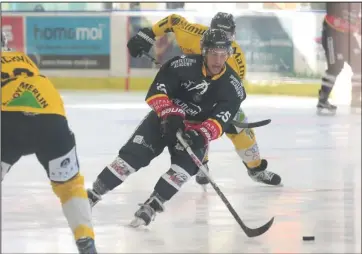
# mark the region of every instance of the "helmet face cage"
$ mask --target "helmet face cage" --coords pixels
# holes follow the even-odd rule
[[[228,13],[220,12],[218,12],[212,19],[210,26],[210,28],[215,29],[221,29],[228,33],[232,41],[235,36],[235,27],[236,27],[233,15]]]
[[[201,52],[204,57],[209,50],[218,49],[225,49],[228,55],[231,55],[233,51],[232,46],[232,42],[226,32],[221,29],[208,29],[204,34],[201,40]]]

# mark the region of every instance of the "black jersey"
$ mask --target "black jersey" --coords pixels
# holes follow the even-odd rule
[[[157,107],[162,107],[162,102],[159,98],[170,100],[174,104],[183,109],[186,114],[186,120],[201,122],[208,121],[213,122],[221,135],[238,110],[242,101],[246,98],[245,90],[239,77],[227,63],[224,70],[218,75],[211,78],[206,76],[206,70],[203,61],[202,55],[185,55],[172,58],[162,66],[155,78],[150,88],[146,97],[147,102],[157,113]]]
[[[360,30],[361,22],[361,3],[355,2],[326,2],[326,16],[325,20],[330,27],[340,32],[357,32]]]

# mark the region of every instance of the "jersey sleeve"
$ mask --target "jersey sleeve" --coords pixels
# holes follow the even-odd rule
[[[216,139],[220,137],[228,126],[229,126],[230,122],[234,117],[238,110],[242,102],[245,100],[246,96],[245,90],[240,79],[235,76],[231,75],[225,82],[229,82],[226,87],[231,88],[225,90],[220,96],[219,100],[214,107],[214,109],[211,115],[207,120],[202,123],[203,126],[206,127],[211,135],[210,140]]]
[[[173,28],[179,24],[181,22],[187,22],[185,18],[181,16],[176,14],[172,14],[159,21],[154,25],[152,26],[152,30],[156,37],[162,36],[166,33],[173,32]]]
[[[233,57],[231,58],[231,62],[229,59],[228,63],[231,67],[238,75],[242,81],[245,79],[246,71],[246,61],[245,56],[242,50],[238,44],[234,41],[232,45],[233,49]]]
[[[170,98],[175,93],[178,88],[180,80],[177,70],[172,67],[170,63],[179,57],[175,57],[163,65],[160,69],[150,87],[146,96],[146,102],[157,114],[165,108],[171,106],[173,104]]]

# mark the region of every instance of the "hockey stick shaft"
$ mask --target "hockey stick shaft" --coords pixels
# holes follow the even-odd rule
[[[148,59],[152,62],[158,67],[161,67],[162,65],[162,64],[158,62],[155,58],[148,53],[144,51],[142,52],[142,56],[143,56]]]
[[[253,128],[265,126],[271,122],[271,119],[267,119],[265,120],[264,120],[256,122],[244,123],[233,120],[231,121],[233,125],[234,125],[239,128]],[[156,66],[161,67],[162,65],[152,56],[148,53],[144,51],[143,50],[142,54],[144,57],[148,59],[156,65]]]
[[[228,200],[214,181],[211,177],[206,168],[203,164],[197,157],[194,153],[189,145],[184,139],[181,131],[178,131],[176,135],[176,136],[178,140],[185,149],[186,151],[190,156],[193,161],[196,165],[206,176],[209,179],[210,183],[216,192],[228,209],[234,218],[241,227],[245,233],[248,237],[255,237],[263,234],[270,228],[273,223],[274,219],[274,217],[267,223],[261,227],[260,228],[252,229],[247,227],[240,218],[239,216]]]
[[[239,128],[252,128],[261,127],[267,125],[271,122],[271,119],[267,119],[265,120],[264,120],[256,122],[245,123],[239,122],[235,120],[231,120],[231,123],[235,126]]]

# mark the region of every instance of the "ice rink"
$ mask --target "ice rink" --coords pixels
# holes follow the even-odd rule
[[[239,215],[249,227],[259,227],[275,215],[275,222],[268,232],[257,238],[248,238],[243,232],[210,185],[205,194],[192,178],[173,199],[167,203],[165,213],[159,214],[149,228],[132,229],[127,226],[139,204],[148,198],[157,180],[170,167],[167,149],[146,168],[131,176],[124,184],[108,194],[93,210],[97,246],[99,253],[292,253],[361,253],[361,116],[350,113],[348,108],[341,106],[336,117],[320,117],[315,114],[316,99],[308,98],[249,96],[243,104],[250,121],[272,118],[271,125],[255,129],[262,157],[269,160],[269,169],[281,175],[284,187],[271,187],[256,183],[250,179],[242,162],[234,151],[231,143],[225,136],[211,144],[210,167],[212,175]],[[2,253],[76,253],[72,235],[44,171],[33,155],[22,158],[11,170],[2,184]],[[119,149],[127,140],[149,109],[143,99],[145,94],[120,94],[101,92],[62,92],[70,124],[76,135],[78,153],[82,172],[89,187],[100,171],[115,158]],[[302,236],[315,236],[315,242],[302,242]]]

